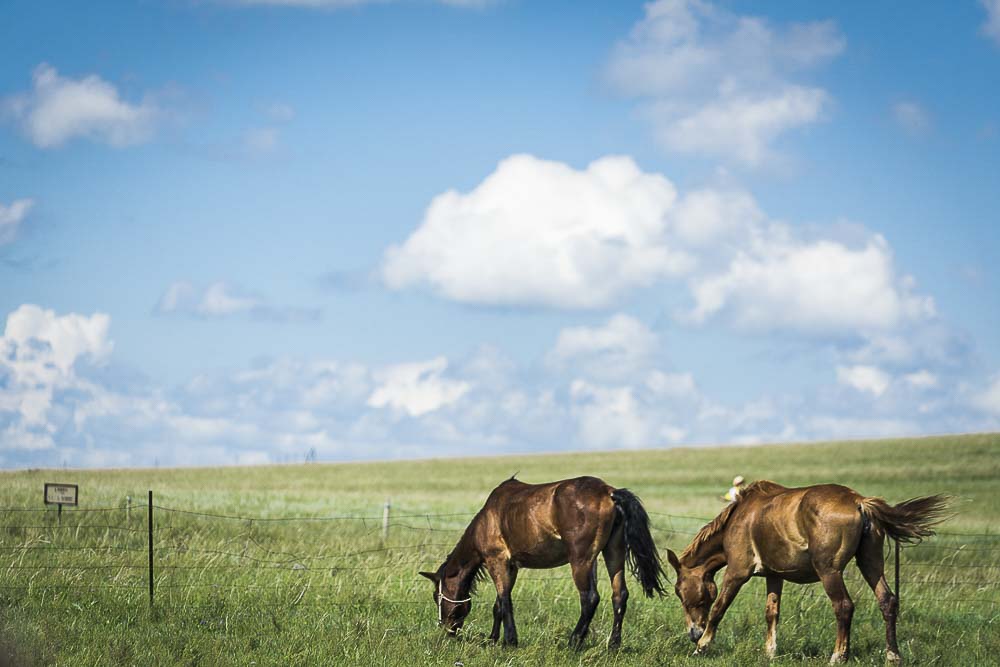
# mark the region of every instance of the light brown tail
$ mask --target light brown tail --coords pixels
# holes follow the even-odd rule
[[[918,543],[924,538],[934,534],[934,527],[945,519],[949,508],[950,498],[941,494],[907,500],[892,507],[885,500],[876,497],[860,499],[860,510],[872,522],[873,527],[896,540],[905,543]]]

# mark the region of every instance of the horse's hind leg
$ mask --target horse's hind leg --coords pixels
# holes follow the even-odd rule
[[[613,626],[608,642],[608,649],[613,650],[619,648],[621,643],[621,637],[622,625],[627,606],[627,600],[629,595],[626,584],[625,572],[626,550],[623,530],[619,527],[612,535],[603,553],[606,566],[611,582],[614,617]]]
[[[578,622],[569,640],[570,647],[576,649],[582,648],[584,640],[588,632],[591,621],[596,611],[600,598],[597,590],[596,579],[596,554],[588,560],[572,562],[571,566],[573,578],[580,595],[581,607],[581,614]]]
[[[835,569],[819,575],[827,594],[831,601],[838,624],[838,629],[834,652],[831,657],[830,664],[846,662],[849,653],[850,633],[854,606],[843,580],[843,572]]]
[[[899,664],[900,658],[896,636],[896,622],[898,610],[898,598],[889,587],[884,575],[883,537],[867,534],[862,539],[856,557],[856,561],[864,578],[875,594],[884,619],[886,631],[886,658],[888,662]]]
[[[777,576],[770,576],[766,577],[767,591],[766,611],[765,614],[768,627],[766,643],[766,651],[769,658],[775,658],[777,651],[776,631],[779,619],[780,603],[783,586],[783,580]]]

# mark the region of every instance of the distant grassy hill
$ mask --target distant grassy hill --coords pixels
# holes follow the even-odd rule
[[[659,548],[682,548],[696,529],[722,507],[720,497],[735,474],[794,486],[832,481],[896,502],[918,495],[946,493],[956,496],[956,516],[942,527],[942,535],[904,552],[900,641],[904,658],[939,665],[995,664],[1000,653],[1000,564],[1000,434],[796,445],[628,451],[366,463],[292,465],[243,468],[0,472],[0,508],[40,509],[44,481],[79,483],[82,511],[65,510],[60,527],[53,511],[0,512],[0,645],[11,646],[19,663],[83,665],[132,664],[353,664],[623,664],[764,665],[763,581],[748,584],[727,616],[710,657],[693,659],[676,599],[646,600],[633,594],[624,628],[624,651],[609,657],[602,646],[610,626],[610,597],[601,567],[602,602],[586,649],[578,655],[562,647],[578,613],[578,600],[566,569],[523,572],[513,596],[523,646],[511,651],[486,644],[493,596],[484,584],[462,639],[450,642],[439,634],[429,585],[414,572],[437,567],[494,485],[516,473],[523,481],[538,482],[589,474],[638,493],[651,513]],[[786,587],[779,638],[780,662],[824,664],[832,649],[835,621],[819,585]],[[878,607],[851,566],[850,588],[856,602],[853,650],[861,664],[882,664],[883,629]],[[156,614],[149,612],[146,584],[146,508],[136,507],[126,517],[125,498],[143,504],[150,488],[157,506],[244,518],[223,518],[155,509]],[[380,516],[387,497],[392,505],[388,540],[382,541]]]

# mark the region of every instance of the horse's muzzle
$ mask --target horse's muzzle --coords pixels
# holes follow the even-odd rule
[[[697,643],[705,632],[702,629],[695,626],[691,626],[689,630],[689,636],[692,642]]]

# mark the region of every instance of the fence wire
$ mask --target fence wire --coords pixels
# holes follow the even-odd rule
[[[421,513],[407,512],[386,515],[276,516],[248,516],[154,505],[154,582],[156,590],[274,591],[298,595],[294,605],[354,606],[427,604],[426,600],[357,596],[347,603],[319,597],[303,599],[304,592],[343,591],[352,585],[339,576],[371,571],[403,591],[412,584],[412,568],[422,563],[440,563],[476,512]],[[147,503],[122,507],[81,508],[63,511],[58,521],[38,522],[38,516],[52,520],[52,510],[36,508],[0,508],[0,556],[0,591],[119,590],[142,595],[148,585]],[[938,531],[936,538],[902,549],[902,605],[925,601],[955,605],[975,611],[1000,607],[1000,565],[993,554],[1000,552],[1000,533]],[[682,546],[709,518],[649,511],[652,532],[659,542]],[[521,574],[518,589],[532,588],[547,596],[544,601],[577,603],[568,574]],[[348,530],[362,542],[382,533],[378,546],[334,552],[324,547],[331,535],[313,534],[323,524],[338,532]],[[268,545],[270,528],[279,525],[300,525],[295,544]],[[824,600],[825,594],[819,586],[786,587],[800,606]],[[867,587],[855,568],[847,568],[844,576],[855,598]],[[242,573],[260,577],[266,571],[273,580],[254,584],[234,579]],[[206,524],[239,531],[231,535],[206,534]],[[417,543],[392,544],[386,534],[419,538]],[[892,554],[886,556],[886,574],[891,574]],[[573,595],[550,594],[559,586]],[[78,560],[89,554],[104,563]],[[393,579],[390,569],[406,571]],[[84,580],[104,572],[103,579]],[[29,518],[27,523],[12,521],[18,517]],[[218,540],[212,545],[202,544],[209,539]],[[455,540],[441,539],[450,533]],[[524,602],[542,602],[529,597]]]

